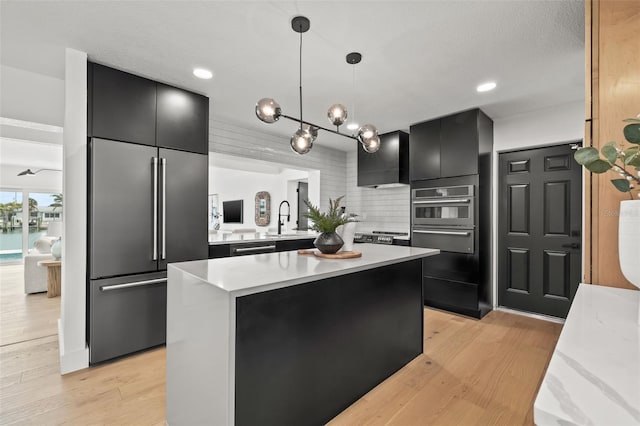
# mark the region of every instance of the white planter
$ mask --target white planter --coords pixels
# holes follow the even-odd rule
[[[628,200],[621,202],[620,206],[619,229],[619,260],[621,269],[624,277],[637,287],[640,288],[640,200]],[[640,326],[640,304],[638,307],[638,323]]]
[[[354,237],[355,236],[356,222],[349,222],[336,228],[336,231],[341,237],[344,242],[344,244],[340,251],[341,252],[349,252],[353,251]]]

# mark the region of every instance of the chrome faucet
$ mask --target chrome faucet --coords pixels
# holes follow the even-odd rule
[[[281,220],[281,218],[286,215],[281,214],[281,211],[282,205],[286,203],[287,207],[287,212],[286,216],[287,218],[287,222],[290,222],[290,204],[285,200],[280,203],[278,213],[278,227],[277,231],[278,235],[281,235],[282,227],[284,224]]]

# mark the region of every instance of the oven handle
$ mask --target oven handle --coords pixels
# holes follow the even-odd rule
[[[468,203],[472,200],[468,199],[440,199],[436,200],[431,200],[417,201],[413,201],[414,204],[434,204],[455,203]]]
[[[446,231],[426,230],[413,230],[414,233],[431,234],[445,235],[462,236],[467,236],[471,233],[467,232],[459,231]]]

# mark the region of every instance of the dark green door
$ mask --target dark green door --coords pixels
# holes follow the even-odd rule
[[[581,168],[573,159],[573,151],[570,145],[555,146],[504,153],[499,154],[499,195],[498,276],[499,305],[520,310],[565,318],[580,281],[581,273],[581,219],[582,215],[581,200],[582,189]]]

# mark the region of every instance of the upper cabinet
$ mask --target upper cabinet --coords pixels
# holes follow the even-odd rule
[[[209,101],[207,97],[159,83],[158,82],[157,87],[157,113],[156,142],[159,147],[171,148],[206,154],[208,150],[208,131]]]
[[[490,161],[491,150],[493,137],[493,123],[481,110],[475,109],[412,125],[410,131],[410,177],[411,181],[444,177],[452,177],[478,174],[484,160]]]
[[[368,153],[363,150],[361,146],[358,146],[358,186],[373,187],[392,184],[409,184],[409,136],[406,132],[396,131],[380,135],[380,139],[381,143],[378,151],[374,153]]]
[[[88,110],[89,114],[88,135],[100,138],[137,143],[151,146],[155,145],[156,135],[156,82],[104,66],[90,63],[88,70]]]
[[[209,101],[207,97],[97,64],[88,63],[88,136],[120,141],[174,149],[204,154],[208,154],[208,131]]]

